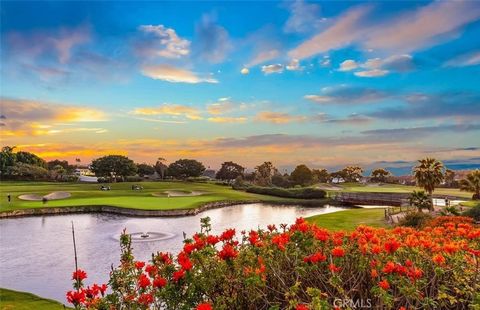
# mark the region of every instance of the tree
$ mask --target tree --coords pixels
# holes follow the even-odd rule
[[[391,176],[391,175],[390,171],[387,170],[382,168],[377,168],[379,169],[374,169],[371,173],[371,180],[374,182],[386,182],[387,178]]]
[[[427,157],[423,159],[419,160],[417,166],[414,167],[413,172],[414,177],[418,186],[423,187],[426,192],[431,196],[436,186],[442,183],[444,177],[443,172],[444,167],[442,163],[436,159]]]
[[[8,167],[8,175],[9,175],[16,179],[29,180],[35,180],[46,179],[48,176],[48,171],[44,168],[37,165],[28,164],[20,162],[18,162],[11,166]]]
[[[50,169],[51,177],[56,180],[60,178],[61,179],[66,172],[66,169],[61,165],[56,165]]]
[[[455,175],[455,171],[454,171],[450,169],[446,169],[445,172],[444,178],[445,184],[447,187],[454,187],[456,186]]]
[[[5,146],[0,153],[0,173],[2,176],[8,174],[8,167],[13,167],[16,161],[16,154],[12,151],[16,148],[15,147]]]
[[[291,183],[288,174],[283,175],[279,173],[274,174],[271,179],[272,185],[273,185],[277,187],[287,188],[291,187],[292,184]]]
[[[164,158],[160,157],[159,157],[154,167],[155,171],[159,174],[161,179],[163,180],[166,174],[168,167],[166,164],[166,160]]]
[[[264,186],[271,186],[272,184],[272,176],[279,172],[278,171],[273,165],[271,162],[264,162],[264,163],[256,167],[255,168],[255,182],[257,185]]]
[[[332,178],[329,172],[325,169],[312,169],[313,178],[313,182],[327,183],[331,182]]]
[[[227,162],[224,162],[221,167],[219,171],[217,172],[215,177],[216,179],[225,180],[231,180],[235,179],[239,176],[243,176],[245,169],[245,168],[238,164],[231,161]]]
[[[357,166],[348,166],[343,169],[342,170],[344,177],[345,182],[358,182],[359,179],[362,178],[363,169],[361,167]]]
[[[292,180],[293,185],[297,185],[306,186],[312,184],[313,178],[313,174],[312,172],[306,165],[302,164],[303,165],[298,165],[291,174],[290,176],[291,182]]]
[[[474,193],[472,197],[472,199],[476,200],[480,199],[480,170],[477,169],[467,174],[466,178],[461,180],[460,181],[459,186],[460,184],[460,190],[465,191],[472,192]]]
[[[103,177],[110,178],[110,180],[116,180],[117,176],[123,177],[135,175],[137,171],[137,167],[133,161],[126,156],[118,155],[109,155],[93,160],[91,165],[91,169],[97,177]]]
[[[202,175],[206,168],[203,164],[195,160],[191,159],[180,159],[173,163],[168,166],[168,174],[174,177],[183,179],[189,177],[198,177]]]
[[[432,210],[433,210],[433,206],[432,199],[423,191],[413,191],[409,199],[410,205],[416,207],[420,213],[423,209]]]
[[[38,166],[43,168],[47,168],[47,164],[46,161],[36,155],[32,153],[23,151],[20,151],[16,153],[16,162],[24,163],[26,164]]]
[[[155,170],[153,166],[145,163],[135,165],[137,166],[137,172],[139,176],[152,175],[155,173]]]

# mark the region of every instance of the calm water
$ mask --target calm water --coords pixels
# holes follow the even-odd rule
[[[210,216],[214,233],[220,232],[227,228],[236,228],[238,232],[244,229],[265,228],[267,224],[291,223],[299,216],[305,217],[317,214],[328,213],[342,210],[342,208],[330,206],[307,208],[299,206],[285,206],[261,204],[247,204],[206,211],[195,216],[170,218],[142,218],[104,214],[86,214],[16,218],[0,220],[0,287],[4,287],[33,293],[65,303],[65,292],[71,288],[70,276],[74,268],[74,261],[71,228],[71,220],[75,225],[79,268],[86,270],[89,276],[87,283],[106,283],[111,264],[117,265],[119,258],[119,247],[118,236],[125,227],[131,234],[145,231],[172,234],[169,239],[147,242],[143,241],[133,243],[135,257],[139,259],[148,260],[152,252],[161,251],[177,252],[182,246],[183,232],[190,236],[200,229],[200,218]]]

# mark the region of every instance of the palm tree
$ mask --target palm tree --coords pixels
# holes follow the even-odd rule
[[[410,205],[416,207],[420,213],[423,209],[432,210],[433,208],[432,199],[423,191],[413,191],[409,199]]]
[[[426,192],[431,196],[436,186],[440,184],[443,181],[444,177],[443,171],[444,167],[443,163],[433,158],[428,157],[418,161],[419,163],[413,170],[413,174],[416,180],[418,186],[423,187]]]
[[[468,173],[465,179],[460,180],[460,190],[465,191],[472,192],[474,193],[472,199],[480,199],[480,170],[477,169],[473,171],[469,173]]]

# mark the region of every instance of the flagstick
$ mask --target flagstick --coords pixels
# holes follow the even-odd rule
[[[77,276],[76,277],[77,287],[77,291],[79,291],[80,284],[79,277],[78,272],[77,274],[78,268],[77,254],[76,247],[75,234],[74,230],[74,226],[73,221],[71,222],[72,226],[72,233],[73,241],[74,251],[75,267],[75,271]]]

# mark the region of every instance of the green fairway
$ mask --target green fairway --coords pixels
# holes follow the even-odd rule
[[[176,182],[170,182],[112,183],[110,191],[103,191],[99,189],[102,184],[35,182],[0,182],[0,211],[49,207],[88,206],[103,205],[148,210],[165,210],[194,208],[209,202],[220,201],[253,201],[258,200],[275,202],[276,201],[295,201],[295,200],[255,194],[232,190],[230,187],[206,183]],[[27,201],[19,199],[18,196],[24,194],[33,194],[44,195],[55,191],[63,191],[71,193],[71,198],[49,201],[45,204],[40,201]],[[198,196],[170,197],[166,195],[155,196],[152,194],[161,194],[166,191],[202,192],[203,194]],[[131,189],[132,184],[140,184],[145,189],[136,191]],[[10,193],[13,202],[7,203],[7,197]]]
[[[383,193],[410,193],[415,190],[424,190],[419,187],[396,184],[374,184],[366,183],[368,184],[356,183],[342,183],[340,184],[333,185],[341,189],[340,191],[351,192],[369,192],[376,193],[374,192]],[[461,191],[457,188],[436,188],[433,194],[436,195],[447,195],[465,198],[469,200],[472,196],[472,193]],[[331,186],[331,184],[320,184],[319,187],[326,186]],[[338,191],[332,190],[330,191],[334,193]]]
[[[385,221],[384,216],[384,209],[382,208],[366,209],[356,208],[348,210],[325,214],[318,215],[307,218],[308,221],[316,224],[321,227],[334,230],[354,230],[359,225],[366,225],[376,227],[385,227],[388,225]]]
[[[48,310],[65,309],[61,303],[51,300],[42,298],[33,294],[6,289],[0,287],[0,310]],[[70,309],[72,308],[65,308]]]

